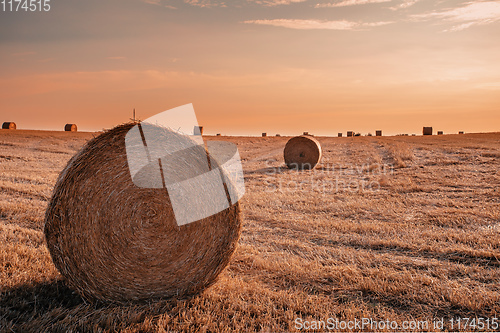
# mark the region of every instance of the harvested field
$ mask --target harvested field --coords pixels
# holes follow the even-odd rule
[[[212,140],[232,141],[238,144],[245,174],[246,193],[240,204],[243,216],[242,235],[237,249],[228,267],[213,286],[197,296],[187,299],[170,299],[147,304],[116,305],[87,303],[67,287],[52,262],[43,237],[44,214],[57,176],[74,153],[95,134],[79,132],[50,132],[17,130],[0,132],[0,331],[91,331],[166,332],[298,331],[298,324],[335,318],[346,321],[367,318],[377,321],[420,322],[420,331],[436,331],[432,320],[443,317],[445,330],[458,330],[449,320],[458,317],[494,318],[500,316],[500,133],[404,137],[317,138],[322,146],[323,158],[314,170],[297,171],[288,169],[283,162],[283,148],[290,137],[206,137]],[[364,331],[389,330],[367,326]],[[468,331],[478,330],[467,326]]]

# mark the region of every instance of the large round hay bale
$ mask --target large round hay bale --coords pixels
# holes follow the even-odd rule
[[[16,129],[17,127],[15,122],[4,122],[2,125],[2,129]]]
[[[432,135],[433,133],[433,128],[431,127],[423,127],[423,135]]]
[[[65,131],[76,132],[77,130],[77,125],[75,124],[66,124],[64,128]]]
[[[89,141],[69,162],[58,178],[45,218],[45,234],[48,247],[54,263],[66,280],[68,284],[88,300],[100,300],[120,303],[196,294],[212,284],[227,265],[239,239],[241,223],[239,203],[234,204],[216,214],[178,227],[167,188],[140,188],[133,183],[128,166],[125,137],[134,124],[125,124],[114,128]]]
[[[287,143],[284,150],[284,159],[287,166],[292,169],[313,169],[320,160],[322,155],[321,145],[314,137],[308,136],[302,136],[292,137]]]

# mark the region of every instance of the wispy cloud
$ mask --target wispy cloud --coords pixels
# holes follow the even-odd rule
[[[182,0],[184,3],[193,6],[205,8],[218,7],[226,7],[226,3],[224,1],[212,0]],[[171,9],[177,9],[177,7],[173,6],[170,2],[169,0],[140,0],[142,1],[149,4],[157,5],[165,7]]]
[[[354,22],[344,20],[334,21],[305,20],[299,19],[273,19],[271,20],[254,20],[244,21],[244,23],[251,24],[265,25],[269,25],[279,27],[283,27],[293,29],[307,30],[318,29],[341,30],[352,30],[357,24]]]
[[[399,4],[392,7],[389,7],[389,9],[394,10],[398,10],[407,8],[412,6],[421,0],[405,0]]]
[[[184,3],[194,6],[205,8],[216,7],[227,7],[226,3],[221,1],[207,0],[184,0]]]
[[[377,22],[373,22],[363,23],[359,24],[361,28],[370,27],[375,27],[382,26],[390,24],[395,23],[394,21],[379,21]]]
[[[315,5],[315,8],[336,7],[343,7],[356,5],[360,5],[376,3],[381,3],[390,2],[393,0],[344,0],[339,2],[333,3],[319,3]]]
[[[285,5],[289,5],[293,3],[299,3],[307,1],[308,0],[247,0],[250,2],[270,7],[274,6]]]
[[[344,20],[333,21],[317,20],[289,19],[273,19],[271,20],[251,20],[245,21],[242,23],[250,24],[267,25],[292,29],[307,30],[317,30],[321,29],[326,30],[362,30],[371,27],[386,25],[393,22],[382,22],[362,23]]]
[[[335,3],[319,3],[315,5],[315,8],[330,7],[340,7],[373,3],[379,3],[390,2],[394,0],[342,0]],[[236,4],[220,0],[182,0],[183,3],[193,6],[208,8],[215,7],[225,7]],[[244,3],[261,5],[267,7],[272,7],[306,2],[307,0],[244,0]],[[141,1],[150,4],[162,6],[175,9],[177,8],[172,5],[171,0],[139,0]],[[406,1],[419,1],[417,0],[403,0]]]
[[[231,5],[235,6],[240,7],[238,4],[225,1],[217,0],[180,0],[184,3],[193,6],[208,8],[215,7],[227,7]],[[283,5],[288,5],[298,3],[305,2],[309,0],[242,0],[242,3],[253,4],[261,5],[267,7],[271,7]],[[172,0],[139,0],[149,4],[157,5],[173,9],[178,9],[172,4]]]
[[[434,11],[429,13],[414,15],[413,14],[412,19],[419,20],[442,19],[457,23],[456,25],[444,31],[460,31],[476,25],[485,25],[500,21],[500,2],[494,1],[485,1],[483,2],[477,1],[465,3],[465,6],[438,12]]]
[[[167,3],[163,3],[162,0],[140,0],[146,3],[160,6],[165,7],[171,9],[176,9],[178,8]]]

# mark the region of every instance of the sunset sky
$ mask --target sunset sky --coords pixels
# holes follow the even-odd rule
[[[242,0],[235,1],[193,0],[51,0],[49,12],[0,12],[0,121],[15,121],[21,129],[62,129],[65,123],[77,123],[80,130],[101,130],[128,121],[135,107],[139,118],[144,119],[167,109],[192,102],[200,122],[207,134],[257,135],[263,132],[293,135],[307,131],[320,135],[332,135],[349,130],[366,133],[381,129],[387,134],[421,133],[422,126],[431,126],[446,133],[500,131],[500,1],[356,0]]]

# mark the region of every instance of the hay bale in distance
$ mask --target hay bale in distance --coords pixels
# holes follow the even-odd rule
[[[307,132],[303,132],[303,135],[309,135],[309,133]]]
[[[354,132],[352,131],[347,131],[347,137],[353,137],[354,136]]]
[[[376,130],[376,136],[382,136],[382,130]]]
[[[310,136],[298,136],[290,139],[286,144],[284,150],[284,159],[288,168],[301,170],[308,169],[313,169],[320,160],[321,160],[322,152],[320,143],[314,138]]]
[[[439,131],[438,130],[437,135],[443,135],[443,131]]]
[[[16,123],[12,122],[4,122],[2,125],[2,129],[6,129],[15,130],[17,128]]]
[[[458,134],[464,134],[464,131],[459,131]]]
[[[58,178],[45,217],[45,237],[54,264],[66,279],[67,283],[86,299],[121,303],[195,294],[214,283],[217,277],[229,262],[239,238],[241,226],[240,208],[238,203],[216,214],[195,222],[180,226],[176,224],[175,215],[166,188],[139,188],[132,182],[127,159],[125,136],[135,124],[129,123],[114,128],[89,141],[69,162]],[[170,167],[163,165],[165,171]]]
[[[338,137],[342,137],[343,135],[344,134],[339,132],[338,135]]]
[[[217,133],[216,136],[221,136],[221,133]]]
[[[277,137],[278,137],[282,136],[279,134],[274,135]]]
[[[262,136],[263,137],[267,137],[267,133],[264,133],[263,131]]]
[[[65,131],[76,132],[77,130],[77,125],[75,124],[66,124],[64,128]]]
[[[433,133],[433,128],[431,127],[423,127],[423,135],[432,135]]]

